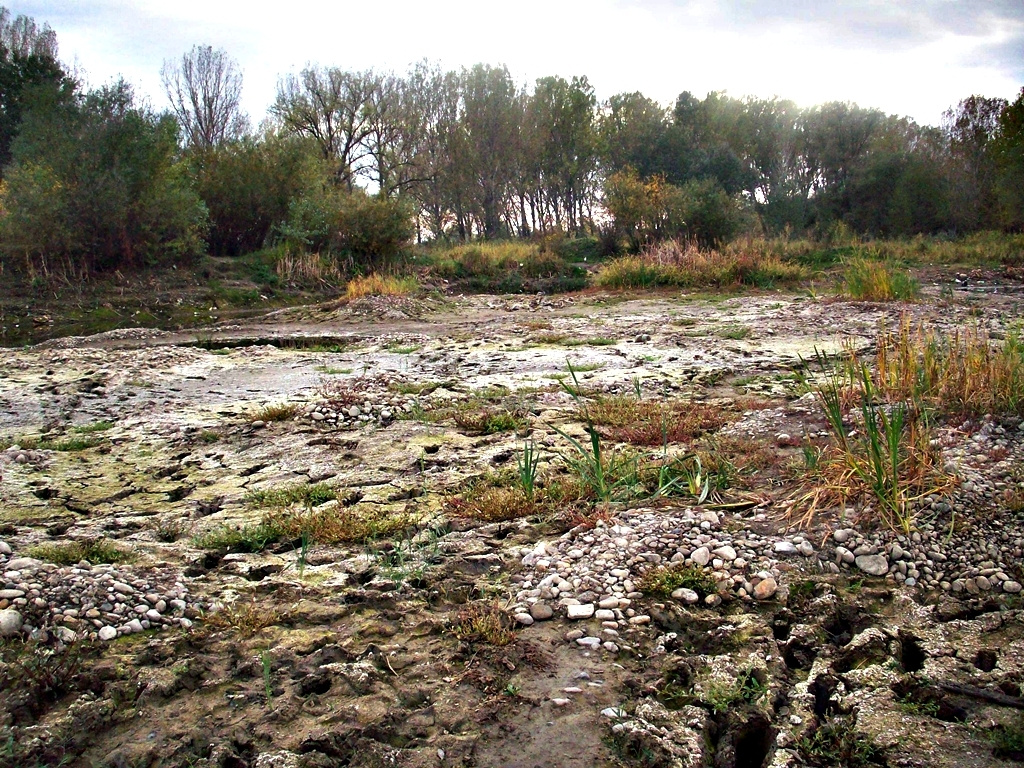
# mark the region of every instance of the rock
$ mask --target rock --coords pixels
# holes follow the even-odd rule
[[[579,646],[594,649],[598,648],[602,642],[599,638],[591,636],[587,636],[585,637],[579,638],[575,641]]]
[[[840,544],[844,544],[851,538],[852,534],[851,530],[845,529],[839,529],[834,532],[832,537],[835,542]]]
[[[12,600],[26,596],[24,590],[15,589],[2,589],[0,592],[0,600]]]
[[[600,609],[595,612],[594,616],[596,620],[603,621],[611,621],[615,619],[614,611],[606,609]]]
[[[515,621],[520,624],[524,626],[528,626],[532,625],[535,621],[531,614],[527,613],[516,613],[514,616]]]
[[[21,614],[17,611],[13,609],[0,610],[0,637],[9,637],[16,636],[20,631],[23,624],[23,620]]]
[[[562,707],[566,706],[572,702],[569,698],[560,698],[552,698],[551,700],[553,705],[557,707]]]
[[[888,573],[889,565],[888,561],[884,555],[860,555],[855,558],[855,565],[862,571],[873,576],[883,576]]]
[[[117,636],[117,630],[111,626],[103,626],[98,633],[99,639],[103,641],[109,641],[115,639]]]
[[[790,542],[786,541],[779,541],[774,544],[773,550],[776,554],[787,555],[793,555],[798,553],[797,547]]]
[[[730,562],[736,559],[737,555],[736,551],[732,546],[726,545],[713,550],[714,555],[726,561]]]
[[[680,600],[688,604],[696,604],[699,600],[699,594],[693,590],[686,588],[680,588],[675,590],[671,593],[671,597],[674,599]]]
[[[613,719],[625,719],[628,715],[622,708],[616,707],[609,707],[601,710],[601,715],[606,718]]]
[[[567,618],[573,620],[586,619],[592,617],[595,612],[595,607],[593,603],[586,603],[588,604],[576,605],[571,605],[567,606]]]
[[[133,619],[126,624],[126,629],[132,633],[138,633],[144,631],[144,628],[142,624],[139,619]]]
[[[711,558],[710,550],[706,547],[700,547],[690,555],[690,559],[694,564],[702,567],[707,565]]]
[[[19,571],[27,569],[32,569],[42,564],[40,560],[28,557],[12,558],[5,566],[5,570],[14,570]]]
[[[4,541],[0,541],[0,554],[10,556],[13,552],[10,546]]]
[[[758,600],[766,600],[772,597],[776,592],[778,588],[777,582],[774,578],[770,577],[760,581],[754,588],[754,597]]]
[[[1022,586],[1019,582],[1010,580],[1011,581],[1004,581],[1002,585],[1003,591],[1007,593],[1014,594],[1021,592]]]
[[[553,609],[547,603],[539,602],[530,606],[529,612],[532,618],[537,621],[543,621],[552,618],[553,614]]]

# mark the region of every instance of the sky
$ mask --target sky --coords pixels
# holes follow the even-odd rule
[[[586,75],[601,100],[620,92],[639,91],[669,106],[684,89],[700,97],[715,89],[736,96],[779,96],[807,106],[833,100],[850,101],[932,125],[940,124],[943,111],[971,94],[1014,99],[1024,84],[1024,0],[595,0],[518,0],[512,4],[487,0],[376,0],[372,2],[297,0],[273,3],[255,0],[0,0],[15,15],[26,14],[56,30],[62,61],[78,68],[90,86],[98,86],[122,75],[159,110],[168,106],[159,75],[163,61],[178,59],[196,43],[221,48],[238,62],[244,76],[243,105],[254,124],[260,123],[275,95],[279,77],[312,64],[402,72],[423,58],[453,69],[478,63],[504,64],[523,85],[548,75]]]

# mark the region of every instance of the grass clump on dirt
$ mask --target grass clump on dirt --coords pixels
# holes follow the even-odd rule
[[[457,412],[453,417],[456,424],[459,428],[469,432],[480,434],[493,434],[510,431],[517,431],[527,426],[528,422],[521,413],[502,409],[483,409]]]
[[[596,276],[597,286],[613,289],[637,289],[663,287],[686,288],[750,286],[764,288],[797,282],[807,277],[806,269],[798,265],[782,261],[779,257],[764,249],[703,250],[691,242],[668,240],[649,247],[638,254],[616,258],[603,266]]]
[[[850,718],[846,717],[835,717],[820,724],[797,741],[795,746],[805,764],[819,768],[866,768],[877,765],[886,765],[882,751],[864,737],[857,733]]]
[[[273,404],[265,406],[252,413],[249,418],[250,423],[258,421],[267,422],[280,422],[292,419],[299,411],[299,406],[295,404],[286,403],[284,404]]]
[[[72,430],[76,433],[81,434],[91,434],[106,431],[114,427],[114,423],[106,420],[103,420],[76,427]]]
[[[194,538],[192,544],[198,548],[213,551],[237,552],[250,553],[261,552],[280,539],[280,533],[276,528],[262,524],[235,527],[226,525],[222,525]]]
[[[859,258],[850,261],[844,273],[843,294],[854,301],[872,301],[876,302],[895,301],[915,301],[920,293],[919,283],[908,271],[890,263]]]
[[[569,263],[553,251],[535,243],[516,241],[503,241],[466,244],[430,254],[428,258],[433,274],[456,283],[459,287],[478,292],[515,293],[538,290],[549,293],[582,289],[586,284],[586,271]]]
[[[251,491],[245,498],[245,502],[250,506],[259,508],[276,507],[285,507],[297,504],[316,507],[329,501],[337,499],[337,492],[333,487],[325,483],[308,484],[299,483],[295,484]]]
[[[596,426],[607,428],[607,435],[615,441],[644,446],[656,446],[664,444],[689,441],[720,428],[729,421],[729,416],[723,409],[702,403],[678,401],[672,402],[642,399],[627,395],[601,397],[577,406],[577,418],[588,419]]]
[[[218,629],[231,630],[244,637],[251,637],[267,627],[272,626],[278,622],[281,617],[275,609],[264,604],[258,604],[255,599],[246,603],[236,603],[221,610],[208,613],[203,617],[207,626]]]
[[[263,524],[278,533],[279,538],[291,541],[305,540],[320,544],[363,543],[396,535],[406,530],[416,522],[412,516],[403,512],[396,512],[370,505],[357,505],[349,507],[333,505],[328,508],[299,511],[291,510],[280,510],[266,514]]]
[[[510,617],[499,607],[491,603],[472,603],[461,608],[449,624],[449,632],[460,641],[471,644],[483,644],[501,647],[508,646],[517,640]]]
[[[638,589],[646,595],[654,597],[667,598],[676,590],[682,588],[689,589],[697,593],[702,599],[709,595],[717,593],[717,585],[710,572],[700,566],[677,563],[671,565],[655,567],[647,570],[641,577],[637,585]]]
[[[411,276],[402,276],[380,275],[373,273],[366,276],[359,276],[349,281],[346,287],[346,297],[351,300],[371,296],[407,296],[416,293],[420,287],[415,277]]]
[[[25,553],[30,557],[60,565],[73,565],[81,561],[86,561],[92,564],[111,564],[133,562],[137,556],[130,550],[102,539],[87,542],[74,541],[40,544],[29,548]]]

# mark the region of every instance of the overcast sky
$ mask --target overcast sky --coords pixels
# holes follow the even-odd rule
[[[515,78],[525,84],[545,75],[586,75],[601,98],[634,89],[669,105],[683,89],[702,97],[710,90],[726,90],[731,95],[782,96],[805,106],[831,100],[848,100],[937,125],[944,109],[973,93],[1013,99],[1024,84],[1024,0],[719,0],[522,0],[503,4],[488,0],[376,0],[372,2],[293,0],[0,0],[12,11],[50,24],[57,33],[62,61],[81,67],[90,85],[100,85],[122,74],[159,109],[167,105],[158,76],[163,60],[178,57],[196,43],[224,49],[239,62],[244,74],[244,106],[257,124],[275,95],[278,77],[313,62],[355,69],[405,70],[410,63],[426,58],[453,69],[481,62],[507,65]]]

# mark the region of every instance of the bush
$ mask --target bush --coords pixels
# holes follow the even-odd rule
[[[468,290],[486,292],[511,293],[539,290],[549,292],[564,290],[577,290],[585,286],[586,272],[567,263],[555,253],[536,244],[522,241],[502,241],[466,244],[435,253],[429,257],[434,274],[449,280],[457,281]]]
[[[349,268],[380,267],[393,260],[410,240],[413,233],[411,216],[402,202],[390,198],[371,196],[361,191],[348,192],[334,187],[325,186],[309,192],[291,203],[287,224],[280,230],[287,245],[309,252],[331,253],[336,259],[347,261]]]
[[[37,104],[26,117],[13,150],[14,159],[5,179],[0,199],[0,249],[9,257],[23,258],[29,271],[39,268],[44,271],[55,262],[73,271],[162,265],[191,258],[201,252],[207,227],[206,208],[190,187],[183,168],[175,159],[178,149],[177,125],[171,116],[158,116],[136,104],[130,86],[121,82],[67,101]]]

